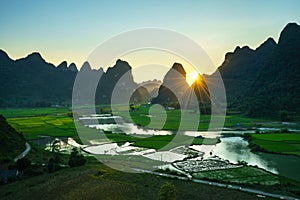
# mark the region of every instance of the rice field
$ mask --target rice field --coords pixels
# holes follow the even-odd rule
[[[280,183],[279,178],[278,176],[275,176],[269,172],[266,171],[258,168],[246,166],[244,167],[225,169],[215,170],[203,172],[193,173],[193,177],[197,178],[213,180],[221,180],[228,183],[239,184],[248,184],[269,185],[273,185],[278,184]]]
[[[18,132],[22,132],[26,139],[28,140],[37,138],[39,136],[44,135],[56,137],[77,137],[77,135],[73,120],[70,116],[71,111],[66,108],[38,108],[34,109],[28,108],[19,108],[17,109],[4,109],[0,110],[0,114],[4,115],[7,119],[8,123],[15,128]]]
[[[252,137],[251,143],[255,144],[264,149],[271,152],[296,155],[300,156],[300,133],[283,133],[281,134],[277,133],[271,134],[272,133],[268,134],[255,134],[251,135]]]

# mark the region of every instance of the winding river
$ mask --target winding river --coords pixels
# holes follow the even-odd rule
[[[213,154],[218,156],[233,163],[238,163],[238,161],[246,161],[250,165],[259,167],[276,174],[290,178],[295,180],[300,181],[300,175],[299,171],[300,161],[300,156],[287,155],[273,154],[258,152],[251,152],[248,146],[248,142],[244,140],[239,136],[227,137],[223,137],[222,134],[227,133],[233,133],[236,135],[241,135],[244,133],[250,131],[220,131],[216,132],[196,131],[187,131],[183,134],[196,137],[199,136],[208,137],[212,137],[221,136],[221,142],[215,145],[213,149]],[[103,123],[95,125],[87,123],[89,119],[106,119],[121,118],[118,116],[104,116],[98,115],[91,117],[85,117],[81,119],[88,127],[92,128],[96,128],[102,130],[116,132],[124,132],[127,134],[152,135],[170,135],[175,133],[171,131],[143,129],[131,123],[125,123],[121,125],[108,123],[108,124]]]

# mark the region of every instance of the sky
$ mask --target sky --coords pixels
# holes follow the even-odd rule
[[[236,46],[242,46],[247,45],[251,48],[256,48],[269,37],[273,37],[277,41],[281,31],[288,22],[300,22],[300,0],[250,0],[213,1],[189,0],[185,1],[173,0],[162,1],[156,0],[149,1],[133,0],[96,1],[66,0],[39,1],[33,0],[0,0],[0,48],[7,52],[10,57],[14,59],[24,57],[32,52],[39,52],[46,61],[57,65],[65,60],[69,63],[74,62],[79,68],[89,55],[97,46],[118,34],[135,29],[147,27],[153,27],[171,30],[182,34],[191,39],[201,46],[209,56],[216,67],[220,66],[224,59],[225,53],[234,50]],[[132,66],[142,64],[137,60],[142,60],[150,57],[138,58],[129,55],[121,58],[127,60]],[[170,57],[161,62],[165,65],[172,65]],[[203,72],[212,73],[204,69]],[[109,66],[100,66],[105,68]]]

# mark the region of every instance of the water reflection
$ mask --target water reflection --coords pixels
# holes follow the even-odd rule
[[[221,143],[219,143],[213,147],[210,145],[194,145],[190,148],[201,150],[199,151],[205,152],[205,157],[210,156],[211,148],[213,153],[223,159],[228,160],[233,163],[238,163],[238,161],[246,161],[250,165],[257,166],[273,173],[278,174],[300,181],[300,174],[298,173],[298,169],[300,165],[300,157],[296,156],[280,155],[276,154],[260,153],[255,153],[251,152],[248,146],[248,142],[237,136],[231,137],[233,135],[241,135],[245,133],[254,133],[253,130],[242,131],[224,130],[222,131],[185,131],[184,134],[195,137],[201,136],[204,137],[216,137],[221,136]],[[85,125],[91,128],[95,128],[100,129],[106,131],[110,131],[114,133],[121,133],[142,135],[146,136],[155,135],[168,135],[173,134],[176,132],[169,131],[149,129],[145,129],[134,124],[130,123],[117,124],[115,123],[104,123],[94,124],[90,123],[91,119],[104,120],[113,120],[120,117],[119,116],[103,115],[95,115],[93,116],[84,116],[81,120]],[[228,137],[222,137],[222,136],[226,135]]]
[[[238,161],[246,161],[249,165],[256,166],[257,166],[273,173],[279,174],[278,173],[278,172],[275,168],[270,166],[267,161],[258,155],[255,154],[251,152],[248,146],[248,142],[244,140],[240,137],[228,137],[226,138],[221,138],[221,143],[217,144],[214,150],[214,154],[226,160],[228,160],[233,163],[238,163]]]

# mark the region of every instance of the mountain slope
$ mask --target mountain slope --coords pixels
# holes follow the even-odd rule
[[[250,115],[254,116],[275,115],[279,115],[286,112],[299,115],[300,111],[299,107],[300,103],[300,26],[295,23],[289,23],[283,30],[280,35],[279,41],[272,55],[264,67],[260,72],[251,89],[248,94],[248,103],[247,110]]]
[[[275,41],[271,37],[256,49],[254,51],[247,46],[241,48],[237,46],[234,52],[226,53],[225,59],[221,66],[218,69],[223,79],[229,103],[233,101],[237,98],[239,98],[246,94],[258,75],[260,71],[266,63],[273,51],[276,45]],[[216,75],[214,74],[210,77],[212,78]]]
[[[210,114],[211,112],[211,98],[208,87],[206,83],[206,81],[209,81],[204,77],[206,76],[200,76],[202,75],[198,74],[198,78],[195,81],[191,86],[191,88],[196,96],[201,114]]]
[[[229,107],[232,109],[237,109],[246,114],[253,116],[266,116],[280,117],[281,113],[289,113],[293,115],[300,115],[300,110],[298,106],[300,102],[300,75],[300,35],[299,26],[295,23],[290,23],[281,32],[278,44],[271,38],[268,39],[256,49],[253,50],[246,46],[242,48],[238,47],[232,52],[226,54],[224,62],[218,69],[223,79],[225,87]],[[213,74],[207,78],[212,80],[216,74]]]
[[[204,113],[209,114],[211,109],[211,105],[210,96],[204,77],[199,74],[198,77],[193,84],[189,86],[186,80],[186,73],[182,65],[178,63],[174,63],[172,67],[167,73],[164,78],[163,82],[159,89],[157,97],[152,100],[152,103],[157,103],[162,104],[166,106],[172,106],[176,108],[184,108],[191,109],[195,111],[199,108],[202,114]]]
[[[1,143],[0,148],[0,164],[7,159],[12,159],[21,153],[25,150],[25,140],[22,134],[19,133],[7,123],[6,119],[1,115],[0,116],[0,139]]]
[[[170,105],[171,104],[176,107],[179,107],[178,102],[186,102],[186,94],[190,92],[190,88],[187,82],[186,81],[186,73],[182,65],[178,63],[174,63],[172,67],[167,73],[164,78],[163,81],[162,85],[159,87],[158,96],[152,100],[152,103],[158,103],[166,105]]]
[[[137,86],[137,85],[133,80],[133,78],[131,70],[131,66],[125,61],[123,61],[119,59],[113,67],[109,67],[106,72],[102,75],[100,80],[98,84],[96,95],[96,103],[101,104],[110,104],[112,99],[113,92],[115,92],[116,98],[114,98],[114,103],[128,103],[131,95],[134,91]]]
[[[1,50],[0,55],[0,107],[35,106],[48,106],[52,104],[70,104],[70,99],[72,92],[73,83],[77,73],[74,67],[74,65],[70,71],[65,62],[61,63],[57,68],[43,59],[39,53],[33,53],[24,58],[19,59],[15,61],[9,58],[5,52]]]
[[[68,67],[66,61],[64,61],[56,67],[52,64],[46,62],[39,53],[33,53],[24,58],[16,60],[10,59],[6,52],[0,50],[0,107],[42,107],[54,105],[71,105],[72,98],[73,86],[78,72],[82,75],[80,77],[85,84],[82,88],[79,88],[81,97],[87,97],[96,91],[96,103],[111,103],[111,96],[114,89],[120,91],[120,96],[125,97],[133,92],[137,85],[133,80],[131,70],[131,66],[125,61],[118,60],[114,66],[109,68],[105,73],[102,68],[97,70],[93,69],[88,62],[84,63],[79,72],[78,71],[76,65],[72,62]],[[97,89],[92,88],[96,81],[99,81]]]

